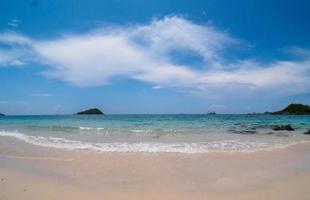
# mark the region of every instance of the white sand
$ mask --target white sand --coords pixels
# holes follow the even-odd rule
[[[31,146],[11,140],[0,144],[0,186],[0,199],[34,199],[73,199],[77,200],[82,199],[198,199],[300,199],[310,199],[310,192],[309,188],[310,182],[310,144],[304,144],[297,145],[284,149],[246,153],[224,153],[190,154],[110,153],[98,153],[90,151],[78,151],[72,152]]]

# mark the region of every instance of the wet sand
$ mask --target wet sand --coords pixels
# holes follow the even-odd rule
[[[280,199],[310,199],[310,182],[310,144],[299,144],[283,149],[245,153],[215,153],[193,154],[159,153],[101,153],[90,151],[67,151],[33,146],[13,139],[1,139],[0,144],[0,200],[13,199],[44,199],[48,200],[57,199],[177,199]]]

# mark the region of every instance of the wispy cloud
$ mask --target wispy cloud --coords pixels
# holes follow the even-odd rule
[[[49,66],[49,70],[42,72],[46,76],[60,79],[77,86],[84,87],[90,87],[108,84],[120,78],[132,79],[141,81],[151,84],[154,89],[158,89],[167,87],[209,97],[229,97],[236,94],[240,96],[263,95],[289,95],[310,92],[310,59],[308,55],[292,60],[275,60],[268,64],[259,63],[257,58],[250,58],[242,60],[228,62],[225,56],[225,50],[233,51],[232,47],[239,47],[242,43],[227,32],[216,28],[210,25],[202,25],[178,16],[171,16],[161,19],[155,19],[147,25],[139,25],[104,27],[85,34],[69,35],[54,39],[40,40],[30,39],[21,35],[10,33],[0,34],[0,43],[6,43],[13,46],[13,50],[21,46],[23,50],[27,49],[28,53],[32,55],[33,61]],[[202,58],[202,62],[198,68],[194,68],[188,63],[176,62],[173,55],[178,52],[188,52]],[[309,50],[302,50],[303,54]],[[23,60],[23,56],[18,59]]]
[[[33,41],[32,40],[13,31],[6,31],[8,32],[4,32],[0,33],[0,42],[1,44],[5,44],[10,46],[14,46],[19,45],[19,47],[22,46],[27,46],[27,45],[31,46],[33,43]]]
[[[9,100],[11,101],[0,101],[0,106],[23,106],[28,105],[28,102],[22,101],[13,101]]]
[[[306,49],[298,47],[289,47],[291,48],[286,48],[285,51],[294,55],[298,57],[309,58],[310,56],[310,50],[308,49]]]
[[[14,28],[17,28],[21,22],[22,21],[15,19],[10,20],[7,24],[11,27]]]
[[[225,111],[225,110],[227,107],[227,105],[219,104],[213,104],[209,106],[208,109],[209,112],[218,112]]]
[[[11,31],[6,32],[0,33],[0,45],[4,46],[0,49],[0,67],[17,66],[21,66],[25,64],[30,58],[31,60],[33,55],[30,55],[33,53],[32,46],[33,42],[31,40],[24,36],[20,35],[15,32]]]
[[[34,97],[49,97],[53,96],[53,94],[47,93],[29,93],[26,95]]]
[[[24,55],[21,51],[17,50],[13,50],[9,51],[0,49],[0,67],[17,66],[21,66],[25,64],[24,60],[23,62]]]

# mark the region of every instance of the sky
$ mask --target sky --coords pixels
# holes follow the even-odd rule
[[[70,114],[87,108],[98,107],[108,114],[169,114],[192,113],[202,114],[212,111],[219,113],[240,113],[274,111],[281,109],[290,103],[299,103],[310,104],[310,6],[310,1],[304,0],[285,1],[271,0],[250,1],[246,0],[192,0],[116,0],[112,1],[100,0],[1,0],[0,5],[0,113],[15,115],[38,114]]]

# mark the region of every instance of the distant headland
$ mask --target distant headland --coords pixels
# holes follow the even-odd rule
[[[100,110],[97,108],[93,108],[89,109],[76,113],[76,115],[103,115],[104,113]]]
[[[0,116],[6,116],[4,114],[0,113]]]
[[[260,115],[264,114],[275,115],[310,115],[310,106],[301,104],[289,104],[287,107],[281,110],[273,112],[256,113],[258,112],[247,113],[247,115]]]
[[[269,114],[273,114],[290,115],[309,115],[310,113],[310,106],[301,104],[289,104],[287,107],[282,110],[274,112],[268,113]]]

